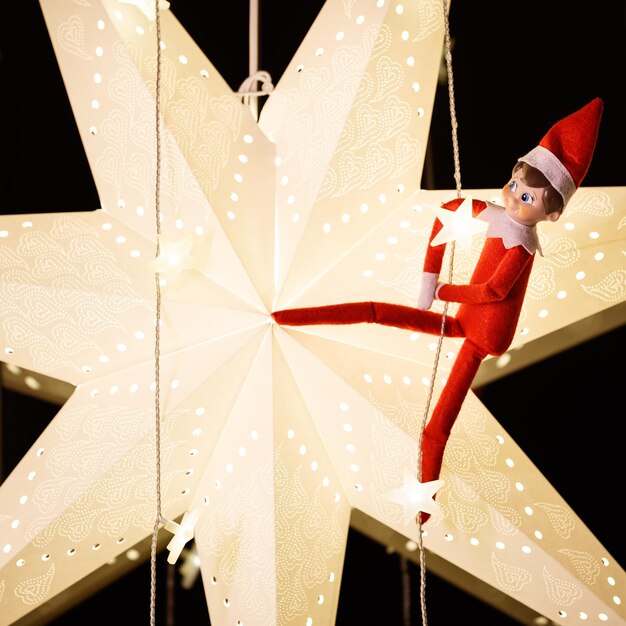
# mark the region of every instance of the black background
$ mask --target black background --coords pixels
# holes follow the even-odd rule
[[[464,189],[502,187],[516,158],[534,146],[551,124],[598,96],[606,103],[595,155],[583,186],[624,186],[626,182],[625,2],[612,0],[578,6],[567,0],[528,0],[524,3],[455,0],[450,9],[450,24],[462,183]],[[625,490],[622,433],[625,410],[624,325],[474,391],[618,562],[625,563],[621,501]],[[91,210],[100,206],[37,0],[5,1],[0,19],[0,214]],[[350,530],[337,619],[338,626],[405,625],[402,616],[403,595],[399,556]],[[173,0],[170,7],[234,90],[248,75],[248,1],[232,0],[222,3]],[[260,0],[259,67],[271,73],[275,84],[323,4],[320,0]],[[57,619],[54,624],[107,624],[123,616],[125,623],[149,622],[149,563],[144,565]],[[6,476],[57,411],[58,407],[4,390],[2,400],[2,476]],[[517,623],[498,611],[432,576],[427,579],[428,622],[433,626],[468,623],[504,626]],[[447,86],[438,87],[423,182],[423,188],[455,189]],[[168,567],[159,562],[158,622],[163,624],[168,603],[176,623],[207,624],[209,620],[200,579],[189,592],[177,586],[167,601],[166,580]],[[419,624],[418,567],[410,565],[413,625]],[[177,573],[171,568],[168,573],[176,581]]]

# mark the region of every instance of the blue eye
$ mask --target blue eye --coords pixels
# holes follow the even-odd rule
[[[533,201],[533,197],[528,193],[523,193],[521,196],[522,203],[523,202],[528,204],[532,204]]]
[[[517,182],[515,181],[511,181],[508,186],[511,191],[515,192],[517,188]]]

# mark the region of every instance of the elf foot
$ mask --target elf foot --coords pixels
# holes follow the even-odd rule
[[[447,441],[447,437],[443,438],[432,434],[426,429],[423,434],[422,441],[422,454],[421,483],[431,482],[439,479],[445,448]],[[430,513],[421,512],[421,520],[422,524],[426,523],[430,517]],[[432,498],[436,500],[436,493]],[[416,518],[416,524],[420,521]]]

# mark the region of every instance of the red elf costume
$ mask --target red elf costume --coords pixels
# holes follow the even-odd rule
[[[511,344],[519,318],[536,250],[541,254],[536,228],[537,223],[545,220],[556,221],[587,173],[595,147],[603,106],[602,99],[596,98],[580,109],[554,124],[536,147],[519,159],[514,168],[511,180],[502,188],[504,207],[479,200],[472,200],[472,215],[488,223],[485,242],[469,284],[459,285],[438,282],[446,244],[428,245],[417,308],[380,302],[361,302],[275,311],[272,316],[280,325],[293,325],[375,323],[437,335],[441,333],[442,314],[427,310],[435,299],[460,303],[456,316],[445,315],[444,336],[465,338],[442,392],[423,433],[421,483],[439,479],[445,448],[450,432],[481,363],[489,355],[497,356],[504,353]],[[454,211],[462,204],[463,198],[444,203],[443,208]],[[429,242],[439,233],[443,224],[437,219],[433,226]],[[422,514],[422,522],[429,518],[428,514]]]

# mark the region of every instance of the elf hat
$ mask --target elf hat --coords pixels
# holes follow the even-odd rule
[[[603,109],[603,100],[596,98],[585,106],[554,124],[536,147],[519,159],[540,170],[563,198],[563,206],[565,207],[584,178],[590,165],[597,138],[599,125]]]

